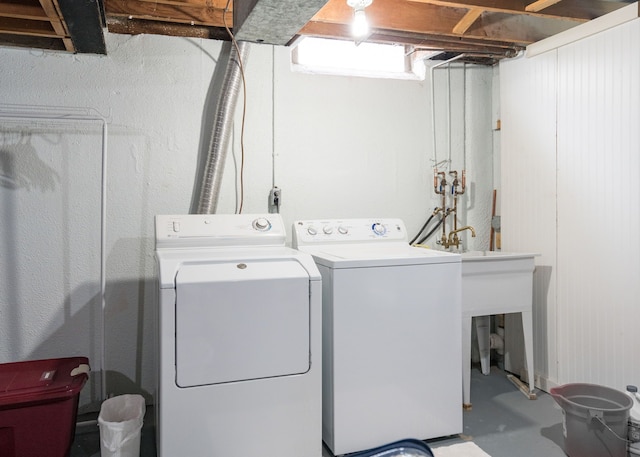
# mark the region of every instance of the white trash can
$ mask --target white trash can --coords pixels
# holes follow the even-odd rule
[[[134,394],[126,394],[107,399],[102,403],[98,419],[100,431],[101,457],[139,457],[141,432],[146,407],[144,398],[140,395]]]

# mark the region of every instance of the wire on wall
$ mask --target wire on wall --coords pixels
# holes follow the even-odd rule
[[[271,131],[272,137],[272,188],[276,187],[275,164],[276,151],[275,146],[275,46],[272,46],[272,94],[271,92],[272,101],[271,99],[272,104],[271,109],[272,107],[272,133]]]
[[[467,63],[463,61],[463,86],[462,90],[463,96],[463,101],[462,105],[463,113],[463,127],[462,131],[463,143],[463,163],[462,170],[467,170],[466,161],[467,149],[466,145],[467,137],[466,133],[467,119],[467,111],[466,106],[467,94]]]
[[[446,109],[447,117],[446,115],[447,123],[447,139],[448,161],[449,166],[451,167],[452,161],[452,141],[451,134],[452,136],[451,107],[452,100],[451,85],[451,65],[449,64],[446,68],[446,84],[447,100]]]
[[[245,158],[244,137],[247,99],[246,82],[244,68],[238,43],[234,35],[228,26],[226,18],[230,6],[231,0],[227,0],[227,2],[223,14],[223,20],[224,26],[230,38],[238,56],[238,62],[242,79],[243,91],[243,106],[240,138],[241,154],[240,174],[239,203],[236,208],[236,214],[241,214],[243,209],[244,199],[244,166]]]

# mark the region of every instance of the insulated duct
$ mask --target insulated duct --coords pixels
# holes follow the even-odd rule
[[[199,189],[196,214],[212,214],[216,211],[227,152],[233,123],[233,114],[237,99],[242,77],[241,62],[245,62],[248,52],[249,45],[245,42],[238,42],[237,47],[228,43],[231,47],[219,96],[217,102],[213,120],[213,128]]]

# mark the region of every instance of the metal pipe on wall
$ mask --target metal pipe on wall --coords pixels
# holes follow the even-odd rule
[[[460,54],[450,59],[438,63],[430,67],[430,82],[431,104],[431,110],[432,114],[431,118],[432,126],[432,136],[433,158],[433,167],[436,168],[438,164],[437,160],[436,145],[436,137],[435,106],[435,91],[434,74],[434,70],[439,67],[448,64],[466,56],[466,54]]]

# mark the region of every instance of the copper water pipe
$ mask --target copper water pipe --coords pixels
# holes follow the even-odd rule
[[[453,231],[457,230],[457,212],[458,196],[464,194],[466,189],[466,171],[462,169],[462,175],[461,184],[458,178],[458,171],[451,171],[450,175],[454,176],[452,187],[452,192],[454,200],[454,205],[453,212],[455,213]]]

